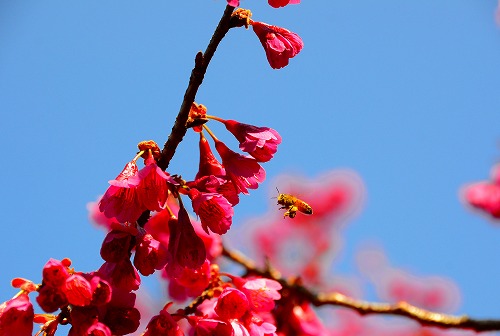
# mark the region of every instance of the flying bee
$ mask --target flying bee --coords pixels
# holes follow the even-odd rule
[[[280,193],[278,189],[276,188],[279,194],[277,198],[277,204],[283,206],[278,209],[284,209],[288,210],[284,214],[284,218],[287,216],[291,218],[295,217],[298,211],[309,215],[313,213],[312,207],[305,202],[294,196],[293,195]]]

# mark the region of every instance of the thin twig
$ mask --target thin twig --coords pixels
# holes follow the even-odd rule
[[[166,170],[179,144],[182,140],[187,131],[186,124],[191,106],[195,99],[199,87],[203,81],[208,66],[219,44],[231,27],[230,22],[232,13],[235,7],[226,6],[225,10],[217,27],[204,53],[198,52],[195,59],[195,65],[191,73],[190,79],[178,114],[170,135],[164,146],[157,164],[161,169]]]
[[[416,321],[425,326],[434,326],[448,329],[452,328],[463,329],[470,329],[477,332],[490,331],[496,331],[500,330],[500,320],[481,320],[469,318],[468,316],[457,316],[434,312],[419,308],[404,302],[399,302],[394,304],[384,303],[377,303],[354,299],[336,292],[330,293],[315,293],[299,283],[298,281],[291,281],[286,279],[278,272],[268,267],[264,270],[257,268],[254,261],[248,258],[238,251],[229,250],[225,246],[222,255],[246,268],[246,272],[258,275],[278,281],[284,288],[300,296],[315,306],[321,306],[328,305],[345,307],[356,311],[362,315],[375,314],[396,315],[406,317]]]

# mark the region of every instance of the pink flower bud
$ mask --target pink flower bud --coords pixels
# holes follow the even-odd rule
[[[228,287],[224,289],[224,290],[218,298],[217,304],[214,309],[218,316],[224,319],[237,319],[241,317],[248,311],[249,305],[248,299],[244,293],[237,289]]]
[[[67,268],[62,262],[51,258],[45,265],[42,272],[43,279],[43,283],[54,287],[61,286],[65,282],[69,275]]]
[[[5,302],[0,305],[0,331],[1,335],[31,336],[33,331],[34,310],[27,294],[20,294],[14,298]]]
[[[119,288],[125,291],[130,291],[139,289],[140,283],[140,279],[139,275],[129,259],[125,259],[119,262],[105,262],[100,268],[97,273],[110,283],[111,286]]]
[[[129,259],[131,247],[132,235],[126,232],[114,230],[108,233],[105,238],[102,244],[100,252],[101,256],[105,261],[112,262],[118,262],[125,259]]]
[[[161,310],[159,314],[153,317],[148,324],[145,332],[142,336],[154,336],[158,335],[173,336],[183,336],[184,334],[177,323],[171,315],[167,311],[168,305]]]
[[[226,127],[236,138],[240,143],[239,148],[243,151],[248,153],[260,162],[266,162],[270,160],[277,151],[277,147],[282,141],[281,136],[273,129],[266,127],[259,127],[242,123],[232,120],[225,120],[224,123]]]
[[[62,291],[65,295],[69,303],[76,306],[85,306],[89,305],[92,299],[92,292],[90,283],[82,276],[78,274],[74,274],[67,278],[65,283],[62,287]]]
[[[166,265],[167,261],[167,249],[161,245],[159,241],[155,240],[150,234],[146,234],[139,238],[139,242],[136,246],[136,252],[134,258],[134,265],[137,269],[142,275],[147,276],[153,274],[155,270],[160,270]]]
[[[203,135],[203,133],[200,133],[200,139],[199,143],[200,155],[199,169],[197,174],[195,178],[197,180],[205,176],[216,175],[214,176],[225,175],[225,170],[220,162],[216,158],[210,148],[209,142],[207,140]]]

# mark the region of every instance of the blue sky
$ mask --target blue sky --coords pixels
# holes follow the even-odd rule
[[[337,270],[346,274],[354,271],[354,252],[367,241],[381,243],[393,264],[420,275],[442,275],[454,279],[464,294],[460,312],[477,317],[500,317],[500,226],[468,212],[459,202],[458,191],[464,183],[486,179],[492,165],[500,159],[500,29],[494,23],[495,0],[345,1],[317,0],[277,10],[270,8],[264,0],[241,0],[241,5],[254,11],[253,19],[285,27],[301,35],[306,47],[284,70],[271,70],[259,42],[251,30],[238,29],[230,32],[213,59],[196,101],[206,105],[210,114],[277,129],[284,139],[276,157],[265,166],[269,178],[261,189],[244,198],[236,209],[236,223],[266,211],[275,188],[273,178],[284,172],[295,172],[311,178],[336,168],[355,170],[363,180],[368,194],[363,211],[346,229],[346,246]],[[196,52],[205,48],[225,6],[224,0],[162,1],[135,2],[131,1],[0,1],[0,139],[5,150],[2,157],[3,181],[0,193],[3,222],[0,231],[2,263],[0,302],[15,294],[8,285],[11,278],[18,276],[39,280],[42,266],[50,258],[71,258],[77,270],[90,271],[100,267],[99,248],[104,234],[87,223],[86,203],[95,199],[134,155],[139,141],[151,138],[162,144],[167,138],[184,93]],[[197,172],[197,137],[189,133],[168,170],[189,178]]]

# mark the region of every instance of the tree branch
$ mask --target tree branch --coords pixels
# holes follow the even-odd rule
[[[204,53],[198,52],[195,58],[195,65],[191,73],[190,79],[178,114],[170,135],[164,146],[157,164],[162,170],[166,170],[175,152],[177,147],[182,140],[187,131],[186,124],[191,106],[194,101],[199,87],[203,81],[208,66],[219,44],[231,27],[230,22],[232,13],[235,7],[227,6],[214,33]]]
[[[416,321],[425,326],[434,326],[448,329],[452,328],[465,329],[469,329],[479,332],[500,330],[500,320],[479,320],[470,318],[467,316],[457,316],[429,311],[416,307],[405,302],[399,302],[394,304],[369,302],[351,298],[337,292],[329,293],[315,293],[302,285],[298,281],[288,280],[281,276],[279,272],[267,265],[265,270],[257,268],[254,262],[238,251],[229,250],[225,246],[223,249],[223,256],[239,264],[245,268],[247,272],[278,281],[286,289],[300,296],[315,306],[321,306],[328,305],[345,307],[356,311],[362,315],[375,314],[396,315],[406,317]]]

